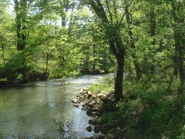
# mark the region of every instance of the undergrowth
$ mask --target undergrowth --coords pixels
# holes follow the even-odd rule
[[[94,84],[92,85],[88,88],[91,92],[96,93],[105,92],[103,93],[108,93],[113,91],[114,89],[114,78],[113,74],[108,74],[110,75],[105,76],[101,79],[99,80],[98,84]]]
[[[181,139],[185,139],[185,94],[179,94],[177,90],[178,90],[178,81],[174,81],[171,87],[173,89],[169,90],[167,83],[161,83],[160,86],[158,82],[148,82],[140,81],[134,80],[136,81],[124,81],[123,87],[124,93],[124,98],[119,102],[110,102],[112,103],[116,103],[119,108],[114,111],[104,111],[102,115],[99,118],[99,122],[106,127],[107,131],[107,135],[111,138],[116,138],[120,139],[124,137],[131,139],[174,139],[176,138]],[[109,90],[113,89],[113,81],[108,83],[106,81],[108,81],[106,78],[105,82],[98,85],[94,85],[89,88],[92,90],[97,92],[103,91],[107,92]],[[111,107],[113,104],[106,104],[106,107]]]

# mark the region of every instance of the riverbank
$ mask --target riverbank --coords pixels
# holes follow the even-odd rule
[[[6,77],[1,77],[0,78],[0,87],[2,87],[14,84],[23,84],[31,82],[40,81],[46,81],[48,78],[49,74],[45,72],[32,71],[31,73],[27,72],[29,73],[21,74],[11,74]],[[4,74],[0,75],[2,76]]]
[[[77,98],[72,99],[73,105],[78,108],[80,108],[85,111],[86,111],[87,115],[88,115],[92,118],[89,121],[89,126],[85,128],[90,132],[94,130],[95,134],[94,138],[99,139],[110,138],[114,138],[110,136],[112,135],[107,134],[109,129],[101,122],[100,117],[106,112],[112,112],[117,111],[118,107],[117,103],[115,102],[113,97],[113,93],[107,93],[109,92],[103,93],[97,93],[95,94],[88,90],[88,88],[84,88],[80,90],[80,91],[76,97]],[[120,130],[122,129],[117,129]],[[88,137],[87,139],[89,139]]]

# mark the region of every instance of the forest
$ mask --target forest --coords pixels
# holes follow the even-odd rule
[[[110,79],[106,79],[103,84],[97,85],[94,91],[98,88],[105,89],[112,87],[115,100],[113,103],[118,104],[118,109],[113,112],[106,112],[100,117],[100,121],[107,126],[107,132],[116,138],[120,138],[124,136],[128,138],[155,139],[172,139],[176,138],[181,139],[185,138],[185,98],[184,94],[185,70],[184,62],[185,54],[185,0],[80,0],[0,0],[0,84],[5,85],[11,83],[23,83],[56,78],[62,78],[87,74],[115,73],[115,77]]]

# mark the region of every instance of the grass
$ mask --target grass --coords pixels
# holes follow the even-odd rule
[[[93,84],[95,85],[91,85],[89,88],[90,91],[94,93],[98,93],[103,92],[104,93],[108,93],[112,91],[113,91],[113,86],[108,84]]]
[[[114,89],[114,80],[112,75],[106,75],[108,76],[104,76],[102,79],[101,78],[97,84],[94,84],[89,87],[89,90],[94,93],[98,93],[102,92],[105,93],[109,93],[113,91]]]

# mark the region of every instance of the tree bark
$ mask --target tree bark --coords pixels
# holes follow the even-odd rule
[[[16,26],[17,42],[17,51],[20,51],[24,49],[26,45],[26,19],[27,9],[26,5],[27,1],[25,0],[20,1],[16,0],[14,0],[15,5],[16,17]]]
[[[154,45],[156,44],[155,39],[156,32],[155,34],[156,27],[156,23],[155,16],[154,7],[151,7],[150,10],[150,36],[153,37],[152,40],[151,44]]]
[[[109,41],[109,45],[111,50],[116,58],[117,62],[117,68],[115,80],[115,93],[114,91],[115,100],[118,101],[122,99],[123,97],[123,89],[122,91],[123,86],[123,82],[124,68],[125,51],[122,41],[120,39],[121,39],[119,35],[117,35],[117,39],[118,37],[119,39],[111,40]],[[117,47],[122,48],[124,49],[117,49],[116,49]]]
[[[128,6],[125,10],[127,25],[128,23],[128,34],[130,38],[130,42],[131,44],[130,45],[133,50],[135,49],[135,45],[133,35],[131,26],[132,22],[132,20],[130,16],[131,16],[131,15],[128,10]],[[139,80],[141,77],[142,76],[140,67],[137,61],[136,60],[135,54],[133,52],[132,54],[133,62],[135,67],[136,75],[137,79]]]
[[[156,33],[156,21],[155,16],[154,7],[151,7],[150,10],[150,35],[152,38],[151,45],[155,45],[156,43],[155,37]],[[150,69],[151,73],[152,74],[153,74],[155,70],[155,66],[152,64]]]
[[[93,74],[95,72],[96,64],[96,49],[94,43],[93,45]]]
[[[2,36],[0,36],[1,44],[2,52],[2,56],[4,64],[5,66],[5,46],[4,41],[3,43],[4,37]]]
[[[105,29],[105,36],[108,36],[107,38],[109,42],[109,45],[110,49],[113,53],[117,60],[117,70],[115,80],[115,90],[114,97],[115,95],[115,100],[118,101],[122,98],[123,98],[123,94],[122,85],[123,81],[124,65],[125,52],[125,48],[123,44],[121,36],[118,29],[111,28],[113,29],[112,35],[111,38],[109,33],[111,32],[107,32]],[[111,25],[109,24],[113,22],[111,21],[109,21],[106,14],[101,2],[99,1],[101,0],[96,0],[96,2],[93,0],[89,0],[89,3],[90,5],[93,9],[96,14],[105,25]],[[111,15],[113,14],[109,13],[110,16],[113,16]],[[113,19],[112,17],[109,19]],[[108,2],[107,5],[108,7]]]
[[[115,92],[114,97],[115,95],[115,100],[119,101],[119,100],[123,98],[123,93],[122,89],[123,85],[122,83],[123,83],[124,67],[124,57],[119,57],[121,58],[117,59],[117,69],[115,81]]]
[[[185,40],[184,35],[180,28],[182,27],[180,27],[184,22],[184,17],[180,15],[182,15],[181,10],[182,9],[184,8],[181,4],[180,2],[174,3],[176,2],[172,2],[172,6],[174,14],[174,23],[175,21],[174,30],[174,36],[175,44],[175,48],[174,65],[175,63],[174,70],[174,74],[175,72],[178,76],[178,71],[179,73],[180,84],[179,93],[181,94],[183,93],[184,87],[184,75],[183,58],[183,53],[184,49],[183,51]]]

